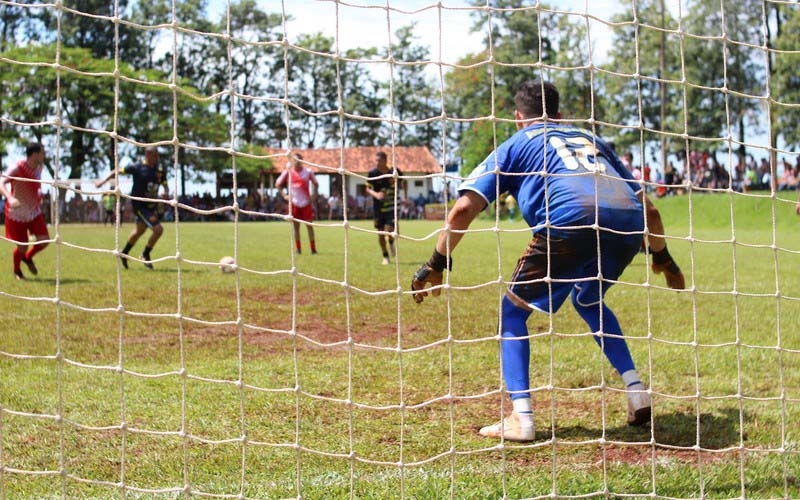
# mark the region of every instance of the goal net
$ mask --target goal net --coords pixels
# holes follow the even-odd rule
[[[796,1],[628,0],[622,2],[490,0],[277,1],[273,0],[0,2],[1,54],[0,136],[5,187],[22,191],[34,181],[19,166],[28,143],[44,144],[45,161],[40,184],[47,237],[36,242],[14,235],[7,198],[0,265],[0,498],[800,498],[800,306],[798,198],[800,7]],[[526,202],[502,193],[465,230],[442,282],[418,305],[410,288],[415,271],[429,258],[458,196],[458,187],[490,153],[515,133],[514,92],[520,81],[547,80],[559,87],[561,119],[609,143],[662,215],[668,248],[686,277],[686,289],[670,290],[643,249],[602,301],[615,312],[653,407],[647,426],[628,426],[626,386],[596,345],[614,337],[591,330],[568,304],[552,315],[535,310],[527,321],[535,437],[524,442],[482,437],[479,428],[499,422],[512,411],[501,362],[501,305],[516,265],[531,241]],[[26,261],[24,255],[35,243],[48,245]],[[156,149],[156,165],[144,152]]]

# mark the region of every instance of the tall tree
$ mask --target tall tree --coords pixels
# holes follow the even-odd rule
[[[178,100],[183,105],[174,108],[168,100],[163,101],[164,109],[156,110],[166,118],[175,117],[175,124],[170,121],[164,125],[175,125],[179,133],[181,148],[176,158],[181,193],[186,192],[186,181],[199,178],[204,172],[220,172],[230,164],[230,158],[223,153],[198,149],[202,147],[226,146],[230,144],[228,115],[222,113],[221,98],[213,99],[210,105],[197,102],[202,99],[209,99],[223,89],[227,81],[227,54],[215,41],[215,29],[220,28],[206,16],[207,0],[187,0],[177,3],[170,0],[153,0],[149,2],[137,2],[132,17],[135,22],[148,26],[169,25],[169,29],[149,30],[144,34],[147,53],[143,67],[159,70],[167,82],[188,82],[191,87],[181,88],[187,94]],[[139,124],[153,126],[154,116],[146,110],[129,104],[126,109],[131,110],[131,117]],[[129,155],[139,155],[139,151],[127,147]],[[171,136],[171,130],[166,130],[167,138]],[[127,92],[120,95],[125,100]],[[181,29],[173,28],[176,23]]]
[[[283,115],[281,100],[285,97],[282,83],[285,77],[283,71],[284,65],[281,28],[284,20],[280,14],[268,13],[259,8],[255,0],[240,0],[230,5],[230,15],[220,20],[218,32],[229,36],[217,38],[220,49],[230,54],[228,65],[224,74],[229,76],[230,82],[226,86],[227,95],[222,100],[230,109],[238,139],[247,144],[268,144],[273,137],[269,128],[265,127],[264,123],[274,123],[273,117]]]
[[[291,49],[287,55],[287,63],[290,101],[295,105],[290,107],[289,113],[292,118],[292,131],[297,134],[292,138],[292,142],[302,147],[309,148],[325,144],[329,138],[335,140],[339,131],[337,67],[333,51],[334,39],[319,33],[301,35],[296,48]]]
[[[661,0],[638,0],[630,3],[630,12],[613,16],[612,21],[619,27],[613,38],[613,45],[609,53],[609,60],[604,66],[605,72],[599,75],[605,98],[608,121],[622,126],[613,137],[620,151],[637,145],[645,149],[684,148],[684,143],[678,139],[668,139],[665,133],[678,135],[687,132],[685,125],[691,118],[683,105],[686,88],[681,82],[684,76],[682,66],[687,61],[683,54],[683,43],[678,33],[679,24],[665,7]],[[662,147],[662,141],[673,141]]]
[[[441,152],[442,122],[436,118],[442,115],[441,93],[426,75],[426,64],[423,62],[429,59],[429,48],[418,44],[414,32],[415,24],[400,28],[395,33],[395,39],[386,55],[391,65],[390,80],[387,85],[391,110],[394,143],[403,146],[427,146],[435,153]]]
[[[740,162],[744,162],[746,133],[749,126],[756,127],[755,117],[760,107],[760,97],[766,95],[766,53],[760,48],[765,45],[762,29],[764,24],[760,10],[746,3],[733,0],[693,0],[686,5],[690,13],[686,20],[686,31],[700,36],[685,37],[685,64],[688,87],[686,93],[688,110],[691,116],[703,116],[701,120],[691,118],[687,121],[689,136],[705,139],[724,138],[730,133],[738,138]],[[723,144],[711,144],[709,149],[718,149]]]
[[[44,31],[39,35],[41,40],[52,43],[57,39],[65,49],[85,49],[94,63],[84,59],[79,68],[90,68],[105,60],[135,63],[142,60],[144,50],[140,41],[141,32],[126,24],[113,21],[127,10],[128,2],[124,0],[110,3],[102,0],[82,0],[81,2],[69,1],[65,3],[66,9],[47,8],[36,14],[42,21]],[[65,71],[60,73],[56,89],[40,98],[60,101],[56,112],[61,112],[71,127],[61,129],[62,142],[66,147],[60,153],[66,176],[80,179],[85,166],[96,168],[107,160],[108,149],[91,130],[106,127],[109,122],[102,120],[113,113],[114,100],[106,98],[113,93],[115,83],[113,78],[100,77],[91,79],[84,78],[72,72]],[[54,57],[53,62],[65,63]],[[113,64],[107,73],[113,74]]]
[[[446,109],[447,115],[455,120],[454,126],[450,127],[450,139],[457,141],[462,176],[468,174],[493,149],[514,131],[514,125],[508,121],[513,119],[513,98],[516,87],[524,80],[546,76],[542,63],[552,61],[551,41],[540,32],[539,8],[523,0],[472,0],[472,6],[489,8],[475,11],[472,31],[486,33],[484,50],[478,53],[470,54],[458,61],[458,66],[447,75]]]
[[[383,122],[380,118],[382,112],[388,101],[382,93],[380,84],[371,74],[367,63],[377,55],[378,51],[375,47],[350,49],[346,51],[344,60],[340,60],[339,67],[340,99],[345,116],[342,121],[342,125],[344,142],[349,146],[362,146],[385,145],[388,140]]]
[[[772,70],[772,81],[770,112],[772,129],[770,134],[774,138],[781,137],[787,149],[796,150],[800,147],[800,129],[797,125],[800,121],[800,109],[797,105],[800,101],[800,75],[798,71],[800,64],[800,54],[797,49],[800,45],[800,5],[796,3],[785,5],[781,8],[777,3],[774,7],[774,14],[776,18],[777,31],[775,35]]]
[[[556,12],[549,12],[540,19],[543,37],[550,41],[550,46],[555,48],[550,55],[551,61],[546,70],[546,78],[555,84],[559,90],[560,110],[565,118],[579,121],[600,120],[604,119],[603,101],[596,92],[590,57],[587,29],[583,21],[578,18]]]

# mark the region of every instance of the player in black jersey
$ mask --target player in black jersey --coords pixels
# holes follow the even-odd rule
[[[399,169],[388,166],[386,153],[381,151],[376,154],[376,167],[369,171],[367,178],[366,191],[373,199],[373,210],[374,226],[379,232],[379,243],[383,256],[382,265],[389,264],[390,255],[395,256],[394,236],[390,234],[395,232],[396,224],[397,204],[408,196],[406,183],[401,177],[402,173]],[[400,198],[396,191],[398,183],[403,189],[404,197]]]
[[[159,198],[159,188],[163,187],[165,195],[170,195],[165,171],[159,167],[159,154],[156,147],[147,147],[145,151],[145,157],[144,161],[114,170],[104,179],[98,180],[95,184],[98,188],[107,182],[116,174],[120,175],[125,174],[131,175],[133,179],[133,185],[131,190],[132,204],[136,218],[136,224],[129,236],[126,244],[122,251],[121,261],[126,270],[128,266],[126,257],[138,240],[147,229],[151,229],[152,233],[141,255],[144,265],[149,269],[154,269],[151,260],[151,252],[164,231],[160,221],[161,215],[158,202],[152,201]]]

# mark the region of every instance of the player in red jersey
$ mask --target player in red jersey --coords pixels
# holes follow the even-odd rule
[[[313,225],[314,215],[312,205],[312,201],[316,196],[318,188],[318,183],[313,172],[302,164],[303,156],[295,153],[290,159],[285,170],[281,174],[276,182],[276,188],[280,191],[286,188],[288,192],[285,196],[291,207],[291,214],[294,219],[293,224],[295,248],[297,253],[301,254],[300,227],[300,221],[306,222],[308,233],[310,249],[312,254],[317,254]],[[309,186],[314,185],[313,193]]]
[[[47,246],[50,238],[44,216],[41,210],[41,199],[40,182],[45,156],[45,147],[40,143],[30,143],[26,148],[26,159],[20,161],[0,177],[0,194],[7,199],[4,210],[5,220],[5,236],[17,244],[13,252],[13,271],[16,279],[21,280],[26,279],[20,268],[23,261],[32,275],[37,275],[38,271],[32,258]],[[29,244],[29,234],[35,237],[36,244]]]

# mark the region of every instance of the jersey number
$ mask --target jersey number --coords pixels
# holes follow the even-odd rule
[[[598,152],[596,146],[587,138],[582,136],[566,138],[566,141],[559,137],[549,137],[549,143],[555,150],[568,170],[577,170],[582,167],[585,171],[605,173],[606,167],[604,163],[598,161]]]

